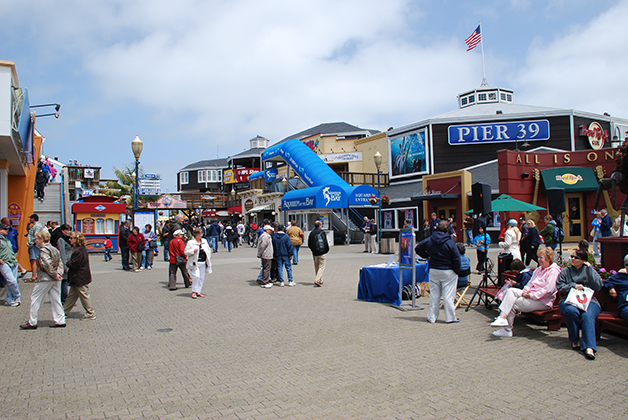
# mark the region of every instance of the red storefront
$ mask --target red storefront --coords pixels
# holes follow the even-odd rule
[[[557,187],[565,189],[565,202],[567,211],[563,215],[563,223],[565,234],[565,241],[572,242],[582,239],[592,240],[589,234],[596,208],[595,200],[597,188],[597,180],[602,177],[609,177],[616,166],[616,154],[619,148],[594,150],[534,153],[503,150],[498,152],[499,194],[507,194],[516,199],[531,203],[547,208],[548,204],[546,193],[547,188]],[[619,215],[619,209],[625,197],[617,190],[617,204],[613,207],[611,191],[604,193],[600,199],[599,209],[606,208],[613,219]],[[539,214],[540,230],[544,227],[543,217],[548,213],[542,210]],[[518,217],[520,213],[510,212],[509,217]]]

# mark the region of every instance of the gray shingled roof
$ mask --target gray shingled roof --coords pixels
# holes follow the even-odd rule
[[[356,134],[368,132],[370,136],[378,133],[381,131],[370,129],[365,129],[343,122],[335,122],[331,123],[324,123],[292,135],[285,138],[278,142],[279,143],[293,139],[301,139],[317,134],[340,135]]]
[[[229,160],[236,158],[245,158],[260,157],[262,153],[267,149],[264,148],[252,148],[250,149],[231,156],[230,155]]]
[[[221,159],[205,160],[196,162],[186,166],[179,171],[188,170],[201,169],[205,169],[228,168],[228,158],[219,158]]]

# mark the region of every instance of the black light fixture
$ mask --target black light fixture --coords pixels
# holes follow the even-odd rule
[[[521,178],[524,179],[528,178],[530,177],[530,173],[524,172],[521,174]]]

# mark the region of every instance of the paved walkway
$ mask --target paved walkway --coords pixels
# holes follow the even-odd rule
[[[64,330],[47,328],[53,322],[49,302],[42,305],[38,330],[20,331],[18,325],[27,321],[32,284],[20,284],[24,304],[18,308],[0,307],[3,363],[1,369],[0,418],[83,419],[187,418],[250,419],[383,418],[398,419],[421,418],[586,418],[593,419],[626,418],[628,409],[628,339],[604,333],[599,343],[599,359],[590,362],[569,347],[565,328],[553,333],[521,316],[516,322],[513,339],[495,339],[488,324],[497,313],[480,306],[458,313],[460,324],[425,323],[425,311],[401,312],[386,305],[356,300],[359,267],[389,260],[387,255],[362,254],[362,246],[334,247],[328,257],[324,288],[313,288],[313,267],[310,251],[302,248],[300,264],[294,268],[297,287],[262,289],[254,282],[260,266],[253,248],[246,247],[213,255],[214,273],[205,280],[205,299],[191,300],[189,290],[167,291],[167,264],[159,260],[152,271],[130,273],[119,270],[119,255],[107,264],[94,254],[91,259],[94,281],[91,288],[97,320],[81,322],[82,308],[73,310]]]

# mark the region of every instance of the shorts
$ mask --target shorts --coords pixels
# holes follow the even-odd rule
[[[29,247],[29,259],[32,260],[37,260],[39,255],[40,249],[36,246],[31,246],[33,247]]]

